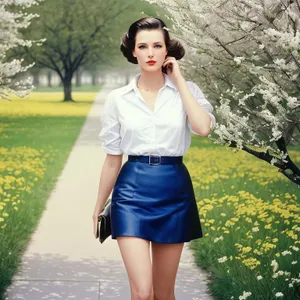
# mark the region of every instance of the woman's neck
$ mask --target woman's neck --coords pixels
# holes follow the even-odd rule
[[[165,81],[163,73],[160,70],[156,72],[141,72],[141,74],[138,79],[137,82],[138,87],[139,87],[146,90],[148,89],[151,91],[158,90],[163,86]]]

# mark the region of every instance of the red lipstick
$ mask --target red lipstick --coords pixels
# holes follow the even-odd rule
[[[153,65],[157,62],[153,60],[149,60],[148,62],[147,60],[147,64],[152,65]]]

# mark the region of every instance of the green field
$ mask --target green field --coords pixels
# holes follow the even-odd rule
[[[0,272],[0,299],[2,299],[5,288],[11,283],[11,279],[20,264],[22,254],[26,247],[30,238],[38,223],[49,195],[63,167],[83,125],[96,93],[72,93],[76,103],[62,103],[63,93],[34,93],[23,99],[15,98],[9,102],[4,100],[0,102],[0,138],[1,142],[0,151]]]
[[[209,140],[194,137],[191,147],[185,157],[187,166],[191,174],[197,200],[204,237],[191,242],[190,246],[194,250],[197,264],[202,268],[212,272],[210,288],[213,292],[214,298],[222,300],[227,299],[300,299],[299,257],[300,207],[300,190],[295,184],[288,180],[273,166],[243,151],[235,153],[233,149],[214,144]],[[300,163],[300,150],[298,146],[289,150],[290,157],[299,167]],[[247,298],[247,291],[252,294]]]
[[[253,293],[247,299],[298,299],[300,294],[299,289],[299,234],[300,228],[299,207],[300,190],[296,185],[289,181],[272,166],[244,152],[235,152],[222,146],[213,144],[209,139],[193,136],[191,147],[184,158],[192,178],[204,234],[203,238],[192,241],[190,245],[196,255],[196,261],[199,266],[212,272],[212,282],[210,287],[216,299],[239,299],[244,291]],[[49,195],[65,163],[87,115],[96,93],[80,92],[73,94],[76,103],[62,103],[63,94],[59,92],[51,93],[33,92],[27,99],[0,102],[1,117],[0,122],[0,259],[0,298],[18,267],[24,250],[39,221]],[[290,156],[296,164],[300,166],[300,148],[290,148]]]

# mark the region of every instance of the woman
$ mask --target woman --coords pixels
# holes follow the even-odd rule
[[[96,238],[97,218],[113,188],[111,212],[112,240],[116,238],[129,279],[132,300],[174,300],[175,279],[184,243],[203,236],[197,207],[190,175],[182,160],[191,142],[190,132],[202,136],[207,136],[215,123],[212,106],[204,97],[198,86],[190,81],[186,82],[181,73],[177,61],[184,56],[185,50],[178,41],[171,40],[164,22],[157,18],[147,17],[134,22],[122,39],[120,49],[129,62],[139,65],[141,72],[127,85],[110,92],[105,103],[102,118],[102,129],[99,135],[103,149],[107,154],[101,173],[98,197],[93,216],[94,226],[94,234]],[[123,152],[128,155],[128,160],[121,168]],[[152,254],[152,265],[150,257],[150,242]]]

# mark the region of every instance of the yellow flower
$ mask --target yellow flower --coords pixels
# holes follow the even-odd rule
[[[252,257],[245,259],[242,260],[242,261],[244,265],[248,267],[252,270],[256,268],[257,266],[261,264],[260,261],[259,261],[255,258],[250,258]]]
[[[243,247],[242,249],[242,253],[247,253],[251,251],[252,249],[252,248],[248,246],[249,247]]]

